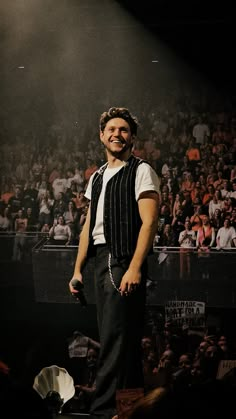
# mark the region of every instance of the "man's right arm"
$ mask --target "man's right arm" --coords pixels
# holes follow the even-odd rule
[[[89,207],[85,222],[79,238],[79,243],[77,255],[73,275],[69,283],[69,288],[72,293],[76,292],[71,283],[73,279],[76,279],[82,282],[82,270],[86,260],[87,256],[88,248],[89,244],[89,240],[90,218],[90,207]]]

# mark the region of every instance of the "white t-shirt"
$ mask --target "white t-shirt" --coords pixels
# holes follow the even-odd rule
[[[104,172],[103,177],[103,184],[101,192],[99,197],[97,209],[96,219],[95,226],[93,230],[93,234],[94,244],[101,244],[106,242],[104,235],[103,221],[104,203],[104,198],[105,194],[106,186],[108,182],[126,163],[124,162],[123,166],[112,168],[107,167]],[[147,191],[156,191],[158,194],[160,189],[159,190],[160,183],[158,175],[150,165],[146,163],[143,163],[138,166],[136,174],[135,185],[135,195],[137,202],[141,193]],[[87,199],[91,200],[92,182],[95,172],[90,178],[86,191],[85,196]]]
[[[186,232],[186,230],[179,232],[179,239],[180,247],[185,248],[193,248],[195,244],[196,238],[196,236],[195,231],[191,230],[189,230],[187,231],[187,235],[185,238]],[[191,236],[192,240],[190,238]]]
[[[210,137],[210,131],[208,125],[203,123],[198,123],[194,125],[192,135],[193,133],[193,137],[195,137],[196,141],[196,143],[200,144],[204,144],[205,142],[205,136]]]
[[[228,227],[230,228],[225,228],[223,225],[218,231],[217,236],[217,240],[218,238],[220,242],[219,243],[221,248],[231,248],[232,246],[231,247],[232,239],[233,241],[236,237],[236,232],[233,226]]]
[[[67,179],[65,178],[57,178],[53,181],[52,185],[53,193],[55,198],[57,197],[58,193],[65,193],[67,188]]]

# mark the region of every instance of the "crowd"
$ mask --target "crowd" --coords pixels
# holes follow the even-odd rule
[[[142,352],[144,379],[144,387],[142,396],[136,395],[139,400],[132,408],[132,403],[127,403],[130,410],[130,417],[155,417],[156,413],[159,391],[174,391],[172,397],[178,393],[179,401],[184,399],[179,396],[187,396],[189,389],[196,392],[195,396],[201,406],[200,412],[204,405],[203,400],[199,399],[200,391],[205,392],[205,398],[210,396],[211,392],[216,394],[217,388],[221,389],[221,399],[218,404],[214,398],[208,400],[209,406],[209,415],[221,408],[225,407],[224,391],[228,391],[228,403],[233,402],[232,396],[236,384],[233,369],[228,369],[227,374],[220,373],[220,366],[223,361],[236,360],[236,342],[234,336],[229,336],[220,328],[203,327],[194,330],[185,326],[177,326],[174,321],[167,319],[162,326],[146,327],[146,332],[142,340]],[[88,347],[86,362],[84,366],[84,374],[80,373],[74,376],[76,392],[74,396],[64,407],[64,412],[87,412],[96,386],[96,361],[99,349],[97,343],[95,348],[94,343]],[[165,418],[169,417],[170,413],[166,406]],[[77,357],[77,366],[81,361]],[[179,404],[179,410],[185,406]],[[73,374],[72,370],[68,371]]]
[[[228,412],[232,408],[236,382],[233,364],[236,360],[236,346],[235,335],[228,336],[221,327],[216,328],[205,326],[194,330],[185,326],[177,326],[174,321],[166,318],[162,325],[147,326],[141,342],[144,378],[144,387],[141,395],[138,390],[131,403],[130,395],[123,395],[123,405],[119,405],[122,392],[117,398],[118,413],[123,414],[125,418],[155,418],[158,412],[158,417],[168,419],[176,412],[188,414],[190,409],[192,417],[197,417],[203,412],[212,419],[218,413]],[[50,370],[56,365],[65,370],[73,380],[74,389],[66,401],[61,400],[61,417],[68,415],[88,413],[96,386],[96,380],[97,362],[100,346],[99,342],[76,330],[65,342],[65,351],[58,364],[58,348],[50,353],[47,346],[43,349],[42,343],[37,349],[34,345],[28,347],[28,352],[21,363],[21,371],[16,375],[11,365],[6,364],[4,358],[0,362],[0,389],[1,411],[6,418],[20,410],[28,418],[54,417],[49,410],[45,399],[34,391],[35,379],[42,387],[42,393],[47,388],[58,392],[61,398],[64,392],[63,381],[58,387],[48,372],[41,383],[36,379],[41,375],[44,368]],[[224,361],[232,364],[230,368],[221,368]]]
[[[236,166],[235,162],[236,142],[236,116],[232,110],[219,112],[188,111],[172,113],[165,110],[161,107],[152,112],[147,112],[142,118],[145,122],[135,143],[133,153],[151,164],[160,177],[161,189],[160,212],[159,224],[155,244],[159,246],[189,248],[195,246],[199,248],[206,247],[228,248],[235,247],[236,209]],[[80,142],[78,134],[69,135],[58,129],[51,128],[46,134],[46,139],[40,144],[26,132],[16,137],[15,142],[2,144],[1,175],[0,230],[14,232],[18,237],[14,252],[14,259],[19,258],[18,252],[23,233],[32,232],[46,233],[52,243],[65,244],[77,244],[82,226],[85,221],[88,203],[84,196],[89,177],[105,160],[104,152],[98,139],[91,128],[91,137]]]

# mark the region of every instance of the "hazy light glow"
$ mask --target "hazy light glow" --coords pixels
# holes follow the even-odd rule
[[[138,102],[141,112],[145,102],[149,101],[153,107],[159,106],[159,98],[167,93],[184,77],[184,82],[192,78],[192,70],[177,56],[177,48],[172,48],[163,39],[164,30],[154,30],[153,25],[144,23],[115,0],[64,0],[60,1],[56,0],[17,0],[13,2],[0,2],[0,13],[3,17],[5,36],[0,38],[0,46],[4,53],[4,60],[1,66],[4,79],[4,96],[2,100],[9,116],[9,124],[11,131],[14,127],[19,130],[18,125],[34,127],[39,126],[44,128],[60,120],[68,127],[82,127],[85,133],[87,124],[97,123],[96,116],[112,103],[116,106],[137,107]],[[22,96],[24,100],[24,108],[22,108]]]

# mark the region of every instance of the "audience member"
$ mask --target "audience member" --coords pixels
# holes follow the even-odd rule
[[[59,215],[57,221],[54,220],[54,225],[50,228],[49,232],[50,244],[62,245],[66,246],[70,244],[72,235],[71,231],[70,226],[65,224],[65,220],[63,215]]]
[[[18,261],[18,262],[22,260],[24,256],[24,250],[26,243],[26,237],[27,225],[28,221],[22,209],[18,209],[17,215],[14,222],[14,229],[15,233],[13,249],[13,254],[12,258],[14,261]]]
[[[236,232],[234,227],[230,225],[230,219],[226,218],[224,221],[224,226],[220,227],[217,233],[216,240],[217,248],[218,250],[223,249],[228,249],[234,247],[236,247]]]

